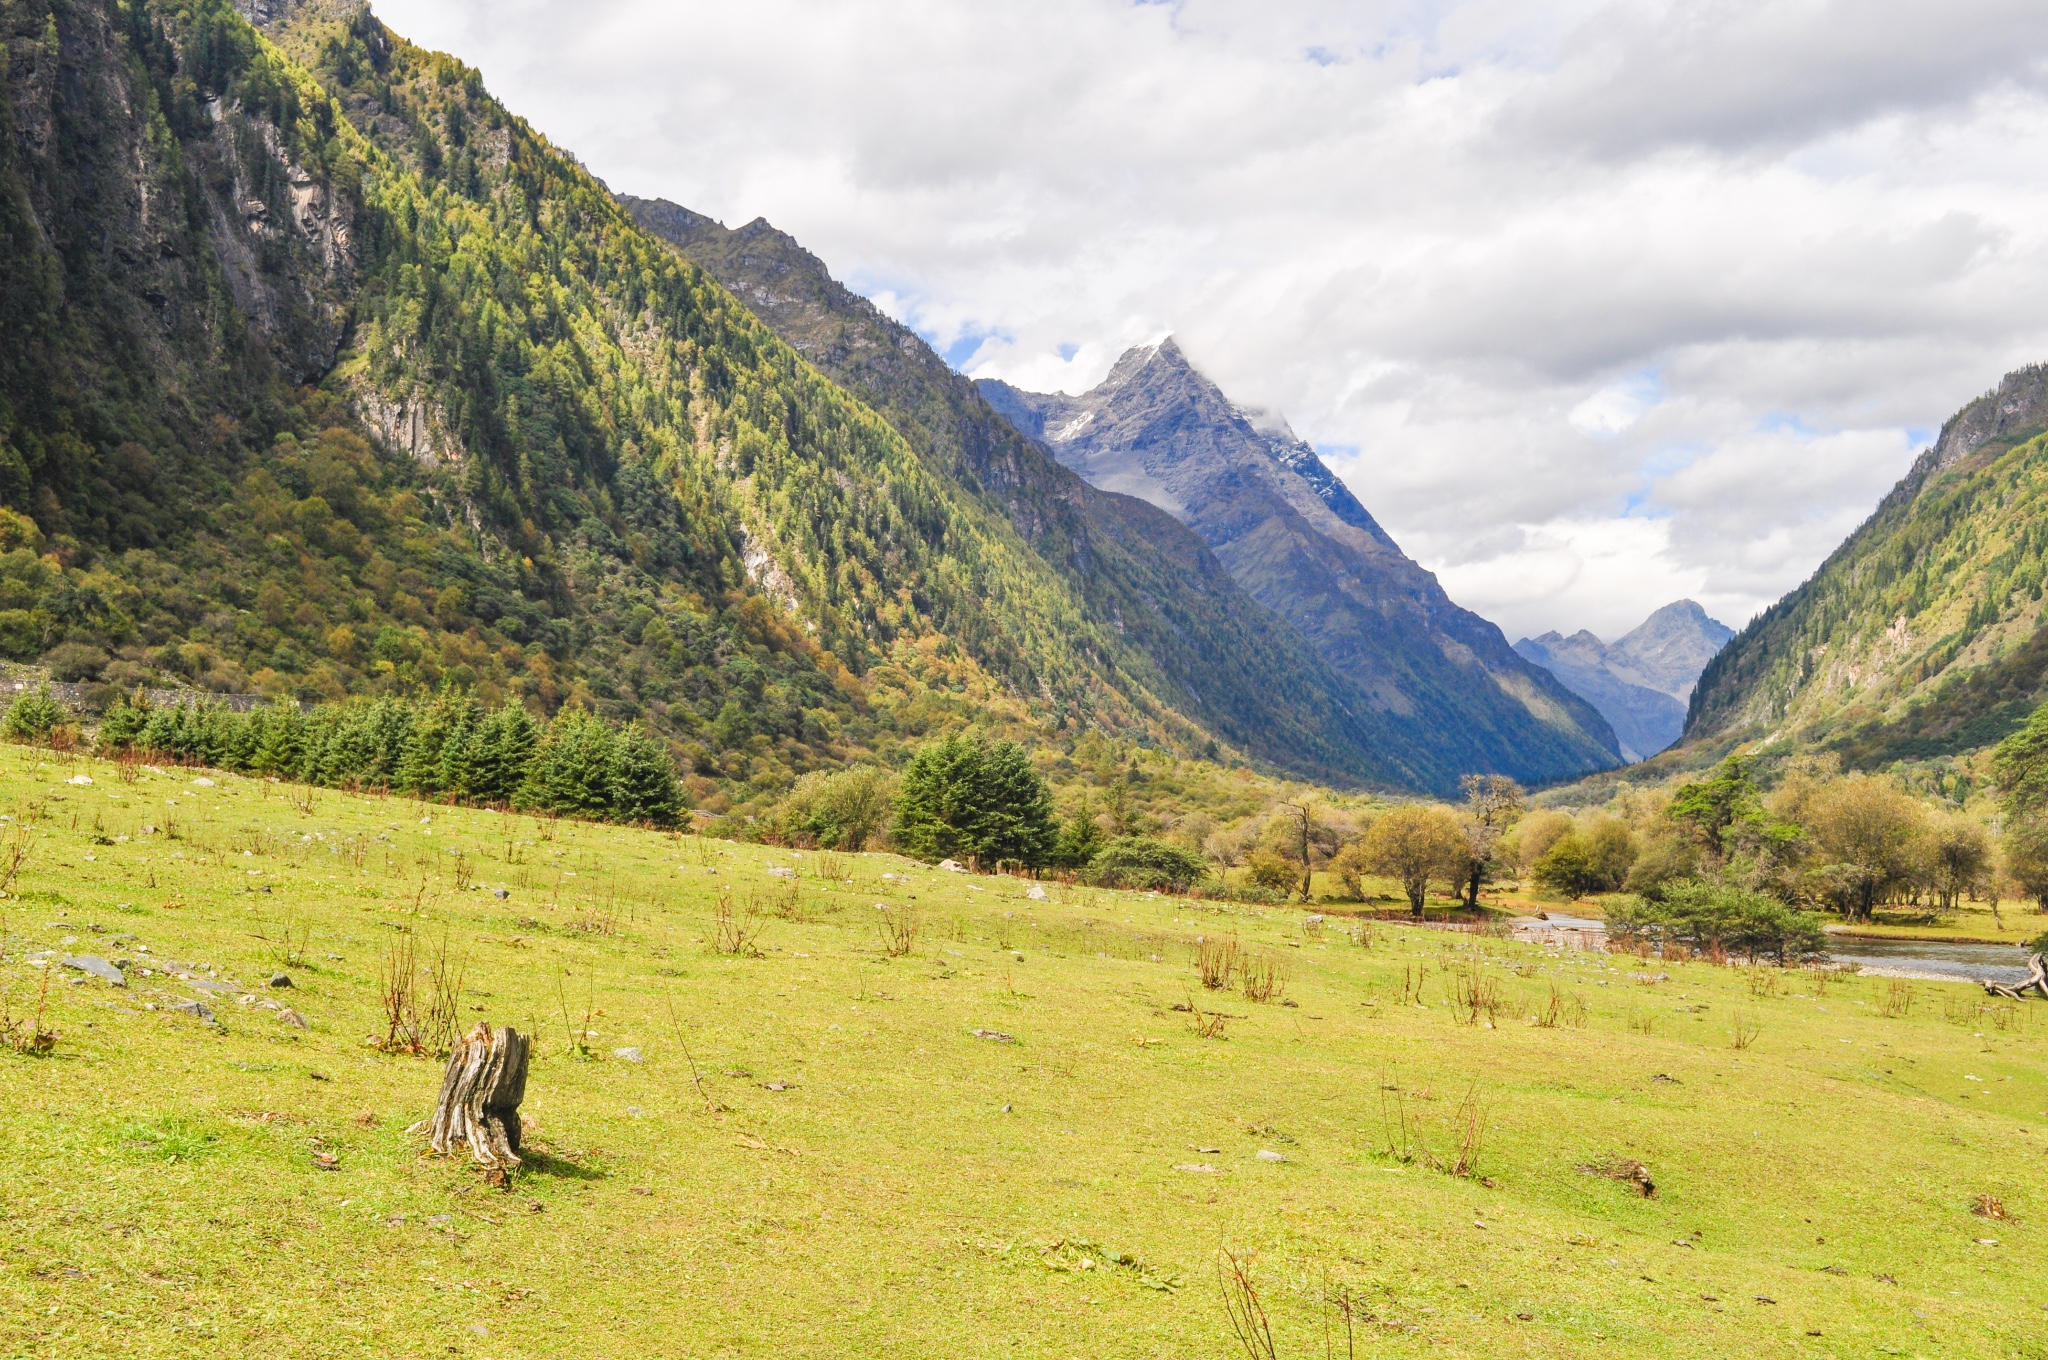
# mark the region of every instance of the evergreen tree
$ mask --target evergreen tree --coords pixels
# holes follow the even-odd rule
[[[602,817],[612,809],[612,768],[615,738],[602,721],[580,709],[565,708],[555,717],[515,801],[515,807],[575,816]]]
[[[1057,838],[1050,790],[1017,744],[955,735],[921,748],[906,770],[896,798],[894,835],[900,848],[927,860],[968,857],[989,868],[1008,861],[1034,866],[1046,863]]]
[[[668,827],[676,824],[684,808],[683,795],[666,751],[647,730],[633,725],[620,733],[613,747],[611,777],[612,816],[614,820]]]
[[[53,730],[66,720],[66,710],[51,695],[46,684],[34,691],[21,693],[9,707],[0,723],[0,729],[9,740],[21,742],[47,740]]]
[[[499,806],[512,804],[525,783],[540,742],[540,729],[530,714],[516,702],[509,701],[481,721],[472,739],[466,742],[445,776],[445,787],[467,801]]]
[[[139,688],[134,698],[117,701],[103,716],[97,736],[97,747],[101,753],[120,753],[133,748],[148,720],[151,711],[146,697]]]

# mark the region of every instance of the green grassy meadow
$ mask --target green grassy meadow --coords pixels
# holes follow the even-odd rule
[[[0,772],[0,869],[28,847],[0,911],[8,1015],[32,1011],[46,971],[53,1054],[0,1053],[0,1356],[1223,1356],[1237,1354],[1218,1287],[1219,1248],[1249,1254],[1280,1357],[1347,1355],[1331,1294],[1353,1298],[1355,1354],[1379,1356],[2047,1356],[2048,1005],[1990,1006],[1974,988],[1843,978],[1546,951],[1489,937],[1379,924],[1362,946],[1336,915],[1315,934],[1299,912],[1053,886],[1034,904],[1019,880],[952,876],[885,855],[819,855],[91,761],[5,747]],[[459,1014],[533,1032],[527,1163],[499,1190],[464,1162],[422,1156],[440,1062],[381,1051],[380,972],[395,945],[432,963],[442,945],[465,968]],[[1284,993],[1265,1002],[1202,987],[1191,962],[1196,937],[1231,938],[1284,973]],[[126,988],[31,961],[45,949],[130,960]],[[721,893],[760,956],[714,952]],[[889,957],[881,924],[915,911],[920,931],[909,955]],[[1590,1171],[1641,1161],[1657,1191]],[[1466,1024],[1456,992],[1498,1001]],[[1973,1214],[1980,1195],[2001,1201],[2008,1219]],[[204,1000],[217,1023],[171,1006]]]

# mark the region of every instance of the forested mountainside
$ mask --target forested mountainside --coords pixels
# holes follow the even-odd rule
[[[2041,630],[2043,581],[2048,562],[2048,367],[2032,366],[2009,374],[1995,390],[1962,408],[1866,522],[1806,582],[1745,627],[1705,669],[1689,707],[1687,739],[1786,737],[1835,751],[1856,768],[1963,755],[1993,744],[2015,729],[2048,693],[2048,634]]]
[[[1620,753],[1610,725],[1587,701],[1512,650],[1497,627],[1451,602],[1432,575],[1407,558],[1307,445],[1268,421],[1257,426],[1191,365],[1171,339],[1125,353],[1104,383],[1082,397],[1026,393],[992,380],[979,384],[994,406],[1095,486],[1144,498],[1195,529],[1249,594],[1299,628],[1329,664],[1365,693],[1431,789],[1452,788],[1461,773],[1487,771],[1543,784],[1615,765]]]
[[[1146,501],[1097,489],[1056,461],[989,406],[971,380],[956,372],[917,335],[835,281],[822,261],[764,220],[734,230],[671,202],[620,196],[642,226],[672,243],[721,282],[799,353],[890,422],[929,466],[1007,517],[1038,553],[1071,584],[1131,674],[1224,740],[1272,767],[1314,778],[1420,787],[1442,782],[1410,764],[1401,743],[1369,702],[1315,652],[1298,630],[1250,597],[1193,531]]]
[[[201,688],[323,697],[440,685],[651,720],[695,771],[697,794],[777,787],[799,770],[879,750],[937,724],[987,714],[1136,734],[1195,750],[1208,737],[1119,667],[1120,648],[1002,515],[928,467],[888,424],[831,384],[699,269],[639,229],[600,185],[487,95],[476,72],[395,37],[359,3],[253,4],[274,46],[224,0],[39,0],[0,7],[7,58],[0,133],[0,576],[0,653],[120,686],[173,675]]]
[[[1734,634],[1692,600],[1681,600],[1655,610],[1644,622],[1609,645],[1585,629],[1567,637],[1555,631],[1514,643],[1517,653],[1545,668],[1600,710],[1614,728],[1626,760],[1639,761],[1664,750],[1681,737],[1690,693],[1705,665]]]

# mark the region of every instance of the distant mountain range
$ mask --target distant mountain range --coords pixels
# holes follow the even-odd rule
[[[1378,713],[1399,742],[1395,750],[1419,787],[1445,792],[1463,772],[1498,772],[1538,784],[1612,766],[1621,754],[1613,730],[1593,705],[1514,652],[1496,626],[1452,603],[1432,575],[1409,559],[1311,449],[1278,420],[1233,405],[1169,339],[1125,352],[1102,384],[1082,395],[1028,393],[992,379],[978,384],[989,403],[1094,486],[1144,499],[1194,529],[1251,596],[1293,625]]]
[[[1585,629],[1567,637],[1555,631],[1516,642],[1516,652],[1549,671],[1599,709],[1613,727],[1626,759],[1633,762],[1655,755],[1678,741],[1683,733],[1687,701],[1702,670],[1735,633],[1688,599],[1661,607],[1635,629],[1608,645]]]

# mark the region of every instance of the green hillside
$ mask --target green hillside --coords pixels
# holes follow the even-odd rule
[[[1128,670],[1231,745],[1273,767],[1335,782],[1428,786],[1434,773],[1346,675],[1317,655],[1306,636],[1247,594],[1195,532],[1143,500],[1097,489],[1060,464],[993,409],[972,381],[954,370],[917,335],[832,279],[821,260],[763,220],[732,230],[670,202],[621,197],[638,222],[701,264],[819,369],[890,421],[925,463],[1008,518],[1044,561],[1070,583]]]
[[[2048,695],[2048,634],[2041,633],[2043,584],[2048,570],[2048,369],[2022,369],[1950,420],[1939,439],[1873,514],[1809,580],[1752,622],[1710,662],[1694,694],[1688,718],[1687,742],[1711,738],[1785,738],[1837,752],[1857,768],[1968,755],[1997,743]]]
[[[992,717],[1057,731],[1095,728],[1199,750],[1209,737],[1123,670],[1114,641],[999,513],[925,465],[886,423],[835,387],[699,270],[639,230],[597,182],[487,96],[475,71],[402,42],[357,5],[292,8],[271,46],[223,0],[173,5],[60,0],[6,8],[6,133],[0,145],[0,498],[15,512],[0,525],[0,653],[115,688],[150,681],[313,698],[463,684],[489,705],[507,697],[651,720],[694,772],[700,797],[777,787],[800,770],[882,750],[933,725]]]

